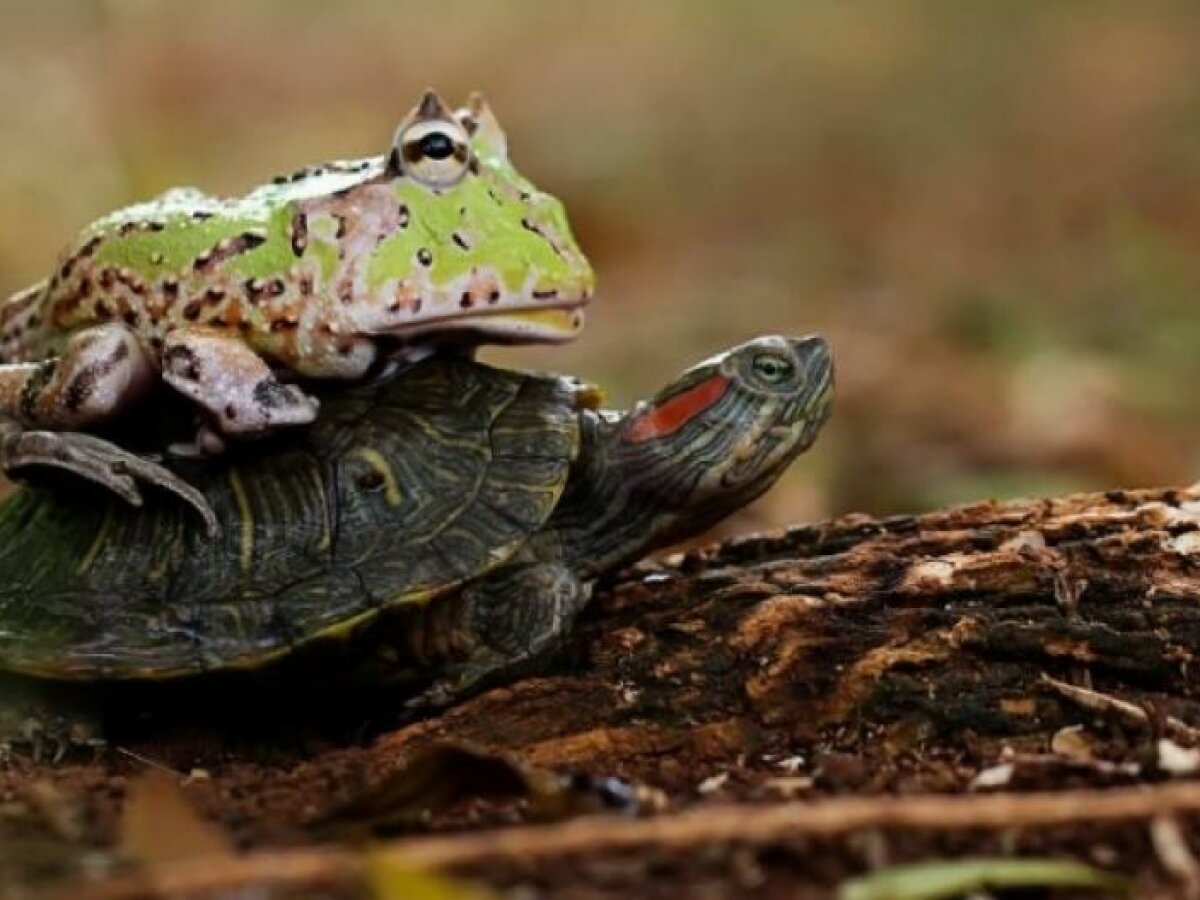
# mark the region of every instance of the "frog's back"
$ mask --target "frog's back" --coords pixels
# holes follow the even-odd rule
[[[190,513],[171,500],[150,496],[144,509],[26,489],[0,507],[0,668],[49,677],[83,679],[162,678],[269,663],[316,639],[342,637],[367,625],[388,606],[430,600],[508,558],[548,518],[562,490],[579,438],[569,387],[560,381],[495,370],[453,357],[434,357],[380,389],[347,391],[330,398],[323,418],[306,442],[217,465],[197,478],[222,523],[222,535],[210,542]]]
[[[220,199],[187,187],[113,213],[86,228],[45,283],[0,305],[0,360],[35,360],[57,354],[69,334],[92,325],[121,321],[139,335],[152,361],[167,344],[166,332],[196,325],[237,335],[257,353],[305,376],[351,378],[362,374],[374,358],[373,338],[382,335],[413,336],[456,331],[459,341],[517,343],[569,340],[579,333],[594,284],[593,270],[573,239],[561,202],[524,180],[508,162],[506,140],[481,99],[454,114],[430,94],[403,121],[386,155],[313,166],[279,178],[238,198]]]
[[[175,188],[149,201],[118,210],[89,225],[63,254],[59,265],[48,279],[0,304],[0,358],[11,361],[35,360],[57,353],[65,335],[91,325],[120,321],[140,335],[151,353],[161,350],[166,332],[175,327],[198,325],[235,332],[254,345],[284,330],[278,323],[296,324],[301,303],[320,308],[328,292],[329,252],[310,243],[300,211],[327,193],[351,193],[381,175],[382,158],[332,163],[280,178],[242,197],[220,198],[192,188]]]

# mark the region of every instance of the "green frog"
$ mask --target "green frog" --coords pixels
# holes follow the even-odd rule
[[[220,453],[227,437],[252,437],[314,421],[319,403],[296,382],[308,379],[354,379],[442,344],[563,342],[578,335],[595,284],[592,268],[573,237],[561,201],[539,190],[512,167],[500,125],[480,94],[454,112],[431,90],[402,121],[384,155],[310,166],[233,198],[216,198],[191,188],[178,189],[103,217],[83,230],[50,277],[0,303],[0,471],[19,474],[29,466],[66,468],[140,505],[139,481],[160,486],[193,503],[214,531],[216,522],[201,495],[167,468],[86,431],[127,411],[161,382],[192,400],[202,415],[196,440],[174,449],[194,454]]]

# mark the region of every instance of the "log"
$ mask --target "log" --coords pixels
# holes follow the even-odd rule
[[[435,737],[519,751],[537,764],[616,772],[679,792],[747,754],[804,753],[845,743],[875,781],[900,777],[879,772],[877,754],[896,759],[931,742],[948,747],[980,741],[1044,750],[1057,730],[1080,722],[1086,702],[1062,687],[1075,685],[1153,712],[1146,722],[1200,723],[1194,655],[1200,647],[1200,492],[1191,490],[1111,492],[1014,503],[983,503],[923,515],[876,519],[861,514],[733,541],[632,570],[601,592],[555,673],[487,693],[439,718],[383,737],[379,752],[399,750]]]
[[[1200,792],[1187,778],[1200,763],[1187,750],[1200,742],[1200,702],[1194,655],[1200,644],[1200,489],[1113,492],[971,506],[883,519],[857,515],[739,539],[641,564],[604,584],[560,659],[542,673],[490,691],[436,717],[384,733],[363,747],[286,751],[287,741],[229,760],[151,741],[129,750],[164,766],[210,765],[211,777],[187,786],[203,813],[235,830],[243,846],[299,848],[246,858],[227,883],[304,883],[312,871],[334,879],[356,877],[357,863],[341,849],[308,849],[316,835],[304,828],[385,784],[423,749],[446,741],[511,756],[539,769],[617,776],[662,793],[651,823],[601,817],[561,827],[532,824],[527,807],[499,804],[429,820],[389,846],[389,854],[503,886],[532,883],[554,896],[586,886],[591,896],[668,894],[680,884],[704,885],[712,896],[745,896],[751,891],[822,896],[846,877],[889,861],[1016,851],[1072,856],[1135,876],[1143,892],[1176,889],[1200,870],[1188,863],[1187,825],[1200,822]],[[60,772],[22,775],[63,779],[85,798],[98,841],[112,840],[114,794]],[[105,779],[132,766],[111,754],[99,763]],[[96,896],[138,896],[136,881]],[[193,866],[207,888],[220,879],[211,867]]]

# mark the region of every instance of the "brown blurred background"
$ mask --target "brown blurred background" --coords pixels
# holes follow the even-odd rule
[[[396,121],[428,84],[456,101],[483,87],[508,132],[514,160],[538,185],[562,197],[600,276],[600,292],[584,337],[573,346],[486,354],[516,364],[567,370],[604,383],[622,404],[656,388],[688,362],[757,333],[823,331],[834,341],[841,384],[833,420],[819,445],[738,527],[756,527],[859,509],[883,514],[984,497],[1194,481],[1200,473],[1200,414],[1193,396],[1200,366],[1200,8],[1196,2],[900,2],[649,0],[346,2],[81,2],[0,2],[0,291],[12,291],[43,275],[73,230],[105,211],[181,183],[229,194],[307,162],[382,152]]]

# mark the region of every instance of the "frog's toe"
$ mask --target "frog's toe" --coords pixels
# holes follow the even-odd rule
[[[318,400],[306,394],[296,385],[282,383],[272,376],[259,382],[254,388],[252,397],[255,408],[255,417],[267,427],[274,427],[310,424],[318,417],[320,406]]]
[[[270,432],[278,428],[312,424],[319,412],[319,401],[305,394],[298,386],[281,382],[272,374],[262,379],[251,388],[239,391],[219,405],[209,402],[203,404],[213,411],[215,428],[223,435],[246,437],[253,437]]]
[[[132,505],[140,506],[143,499],[132,476],[114,467],[96,455],[94,447],[86,440],[89,436],[76,433],[64,433],[45,431],[27,431],[5,441],[0,449],[0,465],[7,474],[19,476],[29,469],[48,468],[62,469],[108,489]],[[107,443],[91,437],[95,443]]]
[[[107,489],[135,507],[143,506],[143,498],[137,483],[149,484],[172,493],[193,508],[202,517],[209,537],[215,536],[219,531],[215,513],[202,493],[177,475],[159,464],[136,455],[104,439],[80,432],[26,431],[0,442],[0,470],[18,475],[30,468],[47,467],[65,470]]]
[[[125,477],[131,476],[137,480],[173,494],[193,509],[202,518],[208,537],[215,537],[220,531],[215,512],[201,491],[176,474],[161,465],[128,452],[110,444],[107,453],[112,455],[111,468]],[[140,505],[140,500],[134,505]]]
[[[191,399],[209,414],[220,432],[226,435],[253,437],[268,432],[276,427],[309,424],[317,417],[318,404],[295,385],[284,383],[262,358],[238,337],[199,328],[179,328],[169,334],[164,344],[162,378],[171,387]]]

